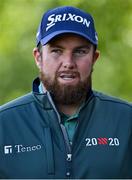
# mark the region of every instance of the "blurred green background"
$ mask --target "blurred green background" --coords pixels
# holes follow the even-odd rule
[[[38,75],[38,71],[36,65],[35,67],[34,59],[32,55],[32,50],[35,46],[36,39],[35,41],[36,32],[42,16],[43,12],[51,8],[56,7],[62,5],[72,5],[80,8],[92,14],[95,20],[96,28],[98,33],[99,39],[99,45],[98,47],[101,53],[100,58],[96,64],[94,68],[93,77],[93,88],[97,90],[130,101],[132,101],[132,54],[132,0],[60,0],[0,0],[0,105],[19,96],[31,91],[32,84],[32,80]]]

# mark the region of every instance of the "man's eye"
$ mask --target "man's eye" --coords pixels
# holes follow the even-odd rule
[[[79,55],[84,55],[88,53],[86,49],[79,49],[75,51],[74,54]]]
[[[52,49],[51,51],[52,53],[61,54],[62,52],[62,50],[60,49]]]

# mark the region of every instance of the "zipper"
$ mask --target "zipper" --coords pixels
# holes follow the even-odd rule
[[[71,166],[72,158],[71,147],[67,132],[65,126],[61,123],[61,119],[59,114],[54,104],[50,94],[51,93],[47,92],[47,95],[50,102],[56,113],[58,120],[59,123],[63,134],[64,140],[66,147],[66,163],[67,161],[66,165],[67,163],[66,172],[66,177],[70,178],[71,174]]]
[[[72,154],[67,154],[67,161],[71,161],[72,159]]]
[[[69,178],[71,177],[71,171],[72,167],[71,169],[72,165],[72,157],[71,148],[68,136],[65,126],[62,124],[60,124],[62,131],[66,146],[66,154],[67,152],[66,157],[66,177]]]

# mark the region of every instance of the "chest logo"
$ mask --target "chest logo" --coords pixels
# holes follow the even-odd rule
[[[87,138],[85,139],[86,145],[86,147],[95,146],[103,145],[104,146],[119,146],[120,144],[119,138],[116,137],[114,138],[109,137],[111,138],[102,137],[98,137],[100,138]]]
[[[18,144],[16,145],[12,146],[14,145],[8,145],[4,146],[4,154],[8,154],[19,153],[23,153],[28,152],[41,150],[42,146],[40,145],[26,146],[21,145],[23,144],[19,145]]]

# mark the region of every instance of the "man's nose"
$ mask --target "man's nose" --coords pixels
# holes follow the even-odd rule
[[[63,66],[65,69],[74,69],[76,66],[75,62],[72,56],[72,55],[67,56],[69,57],[64,57]]]

